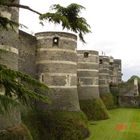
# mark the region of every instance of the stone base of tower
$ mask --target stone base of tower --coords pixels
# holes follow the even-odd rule
[[[34,140],[69,140],[67,139],[76,140],[83,140],[89,136],[89,132],[87,124],[88,122],[86,117],[83,112],[60,111],[47,111],[43,112],[39,111],[34,111],[27,113],[27,116],[24,114],[23,118],[24,122],[28,127]]]
[[[108,119],[109,117],[108,111],[107,110],[104,104],[100,98],[94,98],[92,99],[84,100],[80,100],[80,106],[81,110],[85,113],[89,121],[90,120],[101,120]]]
[[[50,104],[46,104],[42,102],[37,102],[37,104],[36,104],[38,109],[44,111],[50,110],[65,111],[76,111],[76,112],[80,111],[79,103],[78,98],[77,92],[77,88],[63,88],[65,89],[57,88],[50,88],[49,91],[49,93],[45,93],[45,95],[49,98],[51,102]]]

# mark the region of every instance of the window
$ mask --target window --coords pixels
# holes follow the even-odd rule
[[[103,64],[103,60],[101,58],[99,61],[100,64]]]
[[[94,85],[98,85],[99,84],[99,80],[98,77],[95,77],[93,80]]]
[[[54,37],[53,40],[53,46],[58,46],[59,44],[59,38],[58,37]]]
[[[45,81],[45,77],[44,73],[41,73],[40,78],[40,82],[44,82]]]
[[[84,57],[87,58],[88,58],[89,54],[88,52],[84,52]]]

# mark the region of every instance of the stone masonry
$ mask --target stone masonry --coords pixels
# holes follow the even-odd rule
[[[77,52],[78,60],[77,68],[78,84],[78,88],[79,100],[87,100],[95,98],[99,98],[99,55],[97,51],[82,50],[78,50]]]
[[[116,59],[112,59],[107,56],[99,56],[98,51],[77,51],[77,39],[76,35],[70,33],[60,32],[46,32],[38,33],[34,36],[19,30],[16,27],[15,31],[10,30],[6,31],[4,30],[0,31],[0,49],[5,50],[7,54],[1,53],[0,63],[6,65],[12,69],[18,70],[26,73],[31,75],[49,86],[51,94],[46,93],[46,95],[50,96],[53,102],[54,103],[50,106],[40,104],[45,108],[55,110],[80,111],[79,102],[78,100],[81,99],[98,98],[101,93],[109,92],[109,84],[112,82],[118,84],[121,80],[121,60]],[[19,12],[17,8],[11,8],[9,9],[0,9],[0,14],[7,17],[12,20],[18,22],[18,12]],[[77,84],[78,86],[78,93],[77,90]]]

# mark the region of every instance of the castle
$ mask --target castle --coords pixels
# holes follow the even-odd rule
[[[9,32],[5,32],[10,35],[6,35],[4,31],[0,34],[1,38],[1,43],[0,48],[8,51],[7,55],[4,54],[3,59],[0,59],[1,63],[5,64],[10,67],[31,75],[38,79],[42,82],[46,83],[53,90],[53,94],[58,98],[53,97],[56,103],[55,108],[75,110],[79,110],[78,97],[81,99],[88,99],[92,97],[98,98],[100,93],[109,93],[109,84],[112,83],[117,84],[121,82],[121,60],[115,59],[111,57],[107,56],[99,56],[98,51],[88,50],[76,50],[77,38],[74,34],[61,32],[46,32],[38,33],[34,36],[33,36],[22,31],[20,31],[17,35],[11,31],[11,36]],[[68,104],[67,100],[65,103],[65,98],[70,100]],[[77,84],[78,86],[78,95],[77,93]]]
[[[0,49],[6,52],[0,51],[0,64],[3,64],[12,69],[20,71],[30,75],[49,86],[50,90],[44,93],[51,98],[52,104],[47,104],[40,102],[37,103],[37,107],[43,111],[51,110],[54,111],[58,111],[73,112],[73,114],[79,114],[78,121],[80,117],[82,119],[81,114],[82,104],[84,103],[86,107],[90,111],[91,115],[85,112],[85,113],[89,119],[94,119],[91,117],[96,112],[95,107],[92,100],[98,100],[98,105],[99,109],[96,109],[103,115],[95,119],[103,119],[108,118],[107,112],[105,108],[99,107],[103,104],[100,98],[100,95],[110,93],[110,84],[117,84],[121,83],[122,74],[121,73],[121,59],[114,59],[113,57],[105,56],[100,56],[98,51],[92,50],[77,50],[77,36],[71,33],[63,32],[46,32],[36,33],[35,36],[32,35],[20,30],[15,26],[15,30],[11,29],[7,30],[0,30]],[[8,8],[0,7],[0,15],[8,18],[14,21],[18,22],[19,12],[18,8]],[[12,124],[7,117],[3,116],[0,120],[1,124],[4,122],[0,129],[1,130],[10,126],[17,125],[21,122],[20,113],[14,117],[11,116],[12,120]],[[83,133],[81,129],[87,130],[86,126],[83,120],[79,125],[77,119],[73,118],[75,123],[73,125],[80,128],[75,131],[81,131],[83,135],[88,135]],[[69,117],[62,121],[69,121]],[[91,103],[92,105],[88,106],[86,103]],[[19,3],[19,0],[17,0],[14,2]],[[81,128],[81,123],[83,125]]]
[[[64,32],[46,32],[38,33],[34,36],[19,30],[19,32],[17,28],[15,32],[11,30],[7,31],[0,31],[0,49],[3,49],[7,51],[6,55],[1,53],[0,63],[6,65],[11,68],[31,75],[47,85],[52,89],[51,97],[54,102],[50,108],[54,109],[67,110],[71,110],[75,111],[80,110],[78,99],[82,99],[99,98],[101,93],[109,93],[109,84],[112,83],[117,84],[121,82],[121,60],[111,57],[107,56],[99,56],[98,52],[93,50],[77,51],[77,36],[73,34]],[[1,15],[5,16],[17,22],[18,21],[19,12],[17,8],[0,8]]]

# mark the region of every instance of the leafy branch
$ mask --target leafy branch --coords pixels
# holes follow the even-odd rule
[[[32,99],[41,101],[45,103],[50,103],[50,101],[47,96],[43,95],[42,92],[46,92],[48,91],[48,87],[45,84],[41,83],[37,80],[36,80],[30,76],[26,74],[22,73],[18,71],[12,70],[3,65],[0,65],[0,85],[3,86],[5,91],[4,91],[3,95],[10,98],[14,98],[12,99],[23,104],[29,105]],[[38,89],[37,92],[33,89],[35,88]],[[0,106],[3,108],[4,107],[6,110],[5,106]],[[2,104],[1,101],[0,99],[0,104]]]
[[[69,5],[66,7],[62,7],[61,5],[57,4],[51,6],[51,7],[54,12],[48,12],[44,14],[41,13],[33,9],[28,6],[15,3],[14,0],[1,0],[0,2],[0,6],[9,7],[13,7],[22,8],[30,11],[35,13],[39,15],[39,19],[42,21],[47,21],[51,22],[55,24],[61,24],[64,30],[65,28],[72,31],[76,33],[78,33],[79,37],[82,42],[86,43],[83,36],[87,33],[89,33],[91,32],[90,27],[89,23],[88,25],[85,18],[79,16],[81,15],[79,15],[81,11],[82,10],[86,8],[78,4],[73,3]],[[12,21],[8,19],[5,16],[5,19],[1,18],[0,25],[5,28],[5,27],[9,27],[6,25],[10,25],[11,28],[12,26]],[[13,24],[15,24],[14,21]],[[40,23],[42,23],[41,21]]]

